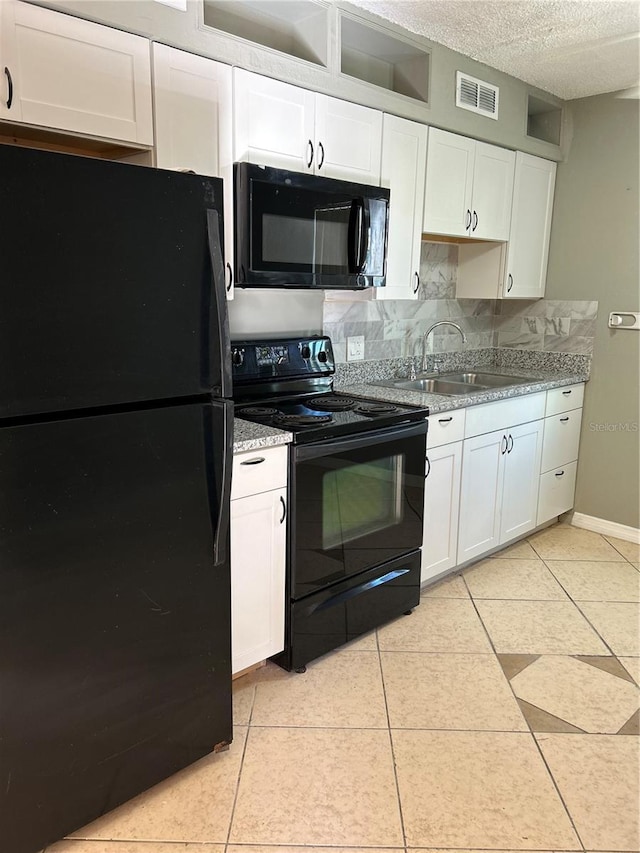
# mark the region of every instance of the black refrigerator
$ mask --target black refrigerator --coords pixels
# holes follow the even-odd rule
[[[229,510],[233,415],[223,263],[222,181],[210,178],[0,144],[0,850],[4,853],[33,853],[231,741]]]

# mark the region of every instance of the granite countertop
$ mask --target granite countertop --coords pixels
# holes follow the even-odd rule
[[[346,393],[374,398],[385,401],[427,406],[431,414],[447,411],[543,391],[587,381],[587,377],[583,373],[575,372],[547,371],[490,366],[486,367],[469,368],[474,372],[486,372],[523,377],[523,383],[502,388],[486,390],[458,396],[447,396],[431,393],[394,388],[377,385],[373,382],[351,383],[337,386],[336,390]]]
[[[234,454],[257,449],[282,445],[290,443],[292,439],[291,433],[260,424],[249,422],[236,417],[234,421],[234,441],[233,450]]]

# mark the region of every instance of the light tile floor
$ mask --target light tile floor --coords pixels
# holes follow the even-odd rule
[[[208,757],[76,833],[73,838],[49,847],[46,853],[305,853],[311,846],[325,853],[391,853],[396,850],[465,851],[636,851],[640,848],[639,821],[638,680],[640,676],[638,546],[565,525],[556,525],[426,590],[414,614],[400,619],[310,665],[305,675],[289,674],[271,664],[234,682],[235,741],[227,753]]]

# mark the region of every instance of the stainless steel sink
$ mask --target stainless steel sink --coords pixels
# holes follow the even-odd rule
[[[461,396],[482,391],[521,384],[525,384],[530,381],[527,377],[517,377],[508,375],[469,371],[465,372],[429,374],[413,379],[401,379],[382,381],[375,384],[398,389],[434,393],[450,396]]]
[[[384,383],[378,383],[400,389],[434,393],[450,396],[464,395],[474,393],[486,386],[480,386],[467,383],[455,382],[445,380],[438,378],[423,378],[412,380],[396,380]]]
[[[528,381],[526,377],[518,377],[500,374],[494,374],[486,372],[463,372],[455,373],[439,374],[438,378],[450,382],[475,385],[480,385],[485,387],[496,388],[519,384],[524,384]]]

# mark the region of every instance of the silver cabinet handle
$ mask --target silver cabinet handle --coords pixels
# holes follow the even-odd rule
[[[244,465],[256,465],[261,463],[265,461],[265,457],[257,457],[252,459],[243,461],[239,464]]]

